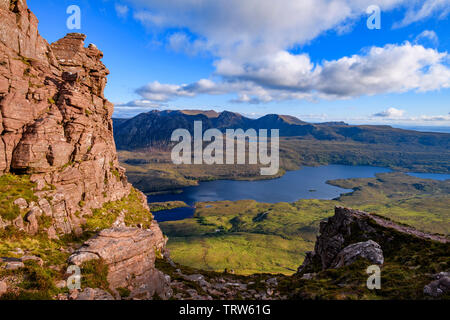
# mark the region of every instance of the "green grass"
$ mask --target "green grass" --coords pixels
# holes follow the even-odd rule
[[[381,290],[369,291],[365,286],[368,275],[364,272],[371,263],[361,258],[354,264],[341,268],[322,271],[320,266],[315,264],[282,284],[283,291],[294,293],[292,298],[307,299],[417,299],[430,299],[423,294],[423,287],[433,280],[431,275],[439,272],[448,270],[450,266],[450,258],[448,254],[448,244],[425,240],[379,226],[374,223],[370,223],[380,236],[376,240],[382,247],[385,261],[381,269]],[[313,280],[302,280],[301,275],[306,272],[314,272],[318,274]],[[363,235],[355,234],[354,238],[346,240],[353,243],[365,240]]]
[[[0,231],[0,256],[5,257],[18,258],[21,256],[13,253],[17,248],[21,248],[28,255],[33,255],[41,258],[44,262],[43,266],[39,266],[35,261],[25,261],[25,268],[13,271],[4,270],[0,266],[0,279],[5,278],[12,277],[16,278],[16,290],[8,293],[1,298],[7,300],[49,300],[59,293],[63,293],[65,289],[57,289],[54,282],[64,279],[64,274],[67,267],[67,260],[70,254],[68,252],[59,250],[62,248],[67,248],[68,243],[62,240],[50,240],[44,235],[40,234],[32,236],[9,227],[5,230]]]
[[[164,210],[169,210],[177,208],[188,207],[188,206],[185,202],[181,201],[169,201],[167,202],[159,202],[149,203],[149,207],[151,212],[156,212]]]
[[[118,291],[119,295],[123,298],[128,298],[130,295],[131,291],[129,289],[125,288],[117,288],[116,290]]]
[[[190,267],[218,271],[233,269],[240,274],[260,272],[292,274],[291,269],[296,269],[302,262],[305,252],[312,250],[318,231],[319,223],[333,214],[335,205],[351,207],[380,215],[400,223],[408,224],[420,230],[431,233],[449,234],[450,228],[450,181],[437,181],[420,179],[399,173],[378,174],[376,178],[339,180],[330,183],[346,188],[354,189],[354,193],[343,195],[339,200],[302,200],[291,203],[266,204],[248,200],[197,203],[194,218],[160,223],[162,230],[169,238],[168,246],[174,261]]]
[[[246,275],[257,273],[274,273],[291,274],[295,272],[299,265],[299,261],[306,251],[312,250],[314,244],[311,242],[305,242],[300,239],[296,240],[287,240],[278,236],[248,233],[235,233],[231,234],[205,237],[199,237],[177,238],[170,242],[168,247],[171,252],[171,257],[181,264],[195,268],[218,272],[222,272],[226,269],[233,270],[239,274]]]
[[[334,205],[343,205],[371,212],[431,233],[450,234],[450,181],[435,181],[421,179],[398,173],[379,174],[376,178],[338,180],[330,183],[355,190],[335,201],[321,200],[303,200],[292,203],[265,204],[252,201],[231,201],[199,203],[194,217],[181,221],[164,222],[160,224],[165,234],[169,236],[168,246],[174,261],[188,267],[219,272],[232,269],[239,275],[266,273],[292,275],[302,262],[305,252],[313,249],[319,223],[333,214]],[[365,260],[343,269],[320,272],[318,278],[308,282],[290,276],[284,285],[286,292],[294,292],[296,298],[352,298],[356,299],[407,298],[423,298],[423,286],[431,280],[430,275],[450,268],[447,246],[395,234],[395,243],[382,243],[386,261],[383,270],[383,289],[379,292],[369,292],[364,286],[367,276],[364,271]],[[69,252],[61,249],[76,248],[99,230],[110,227],[120,214],[124,214],[125,223],[129,226],[140,224],[144,227],[150,226],[153,217],[142,204],[139,192],[133,189],[128,197],[118,201],[107,203],[88,217],[82,237],[68,235],[58,240],[50,240],[43,234],[30,236],[11,227],[0,230],[0,256],[17,257],[13,252],[17,247],[44,260],[43,268],[29,261],[26,267],[13,273],[18,279],[17,291],[5,295],[2,299],[51,299],[55,294],[65,291],[54,288],[55,281],[64,279]],[[18,198],[23,198],[29,202],[37,200],[32,191],[34,184],[29,181],[29,177],[8,174],[0,177],[0,215],[3,220],[11,220],[25,213],[12,203]],[[93,261],[83,266],[83,286],[108,288],[106,267],[102,261]],[[12,274],[0,268],[0,279]],[[41,226],[48,226],[51,221],[42,216]],[[155,209],[176,205],[172,204],[157,205]],[[127,292],[124,287],[121,293],[125,297]]]
[[[21,256],[14,253],[18,247],[23,250],[26,255],[33,255],[42,259],[44,263],[42,267],[32,263],[26,263],[26,267],[16,271],[6,271],[0,265],[0,279],[15,277],[15,290],[4,295],[2,299],[48,300],[53,298],[59,293],[67,292],[67,289],[55,289],[55,282],[66,279],[67,261],[71,252],[79,247],[88,239],[95,235],[98,230],[109,228],[119,215],[123,212],[125,224],[130,227],[139,224],[145,227],[149,227],[154,217],[143,205],[140,193],[132,188],[130,195],[118,201],[106,203],[101,209],[93,210],[92,216],[87,217],[87,223],[83,226],[84,230],[83,234],[79,236],[72,234],[61,236],[59,240],[50,240],[45,232],[32,236],[11,226],[0,230],[0,257],[20,258]],[[0,178],[1,183],[0,187],[5,191],[1,195],[3,199],[16,200],[16,194],[30,201],[36,199],[32,196],[31,187],[26,177],[7,175]],[[87,287],[109,289],[107,278],[107,266],[102,260],[88,262],[82,266],[82,286]],[[41,227],[48,225],[51,221],[43,216],[39,222]]]
[[[232,269],[239,274],[266,273],[276,273],[291,274],[295,272],[304,257],[305,252],[313,249],[319,222],[332,214],[332,209],[335,203],[331,201],[306,200],[292,204],[285,203],[271,204],[264,204],[253,201],[244,200],[233,202],[228,201],[199,203],[194,218],[180,221],[162,222],[161,227],[169,237],[168,247],[174,261],[186,266],[220,272],[226,269]]]
[[[21,280],[16,291],[7,293],[0,298],[3,300],[50,300],[62,290],[56,288],[54,282],[57,272],[51,269],[44,268],[31,261],[25,262],[25,267],[15,271],[4,271],[1,276],[6,276],[11,275],[20,279]]]
[[[354,207],[364,211],[372,212],[389,218],[397,222],[412,226],[417,229],[431,233],[438,233],[446,235],[450,234],[450,180],[444,181],[438,181],[413,177],[400,173],[385,173],[378,174],[376,178],[336,180],[331,182],[334,185],[345,188],[354,189],[353,193],[341,196],[339,200],[345,206]]]
[[[92,215],[88,217],[86,223],[82,228],[86,231],[98,231],[109,227],[114,223],[122,212],[124,215],[124,221],[127,226],[136,226],[140,224],[145,228],[151,227],[150,226],[154,217],[151,214],[143,205],[138,190],[132,189],[129,196],[117,201],[105,203],[102,208],[92,210]]]
[[[49,265],[59,265],[64,264],[69,255],[69,254],[58,250],[68,244],[63,240],[50,240],[44,235],[40,235],[32,236],[28,235],[23,232],[13,231],[11,229],[0,231],[0,256],[7,257],[15,257],[10,253],[17,248],[20,248],[28,252],[28,254],[37,256],[41,258]]]
[[[94,260],[85,262],[81,267],[81,284],[82,288],[100,288],[105,290],[109,290],[109,284],[107,279],[108,273],[108,267],[102,259]]]
[[[23,198],[29,203],[33,201],[37,201],[37,197],[33,194],[34,183],[30,182],[29,176],[25,175],[20,176],[11,174],[6,174],[0,177],[0,217],[5,220],[11,221],[18,217],[21,213],[19,207],[12,203],[19,198]]]

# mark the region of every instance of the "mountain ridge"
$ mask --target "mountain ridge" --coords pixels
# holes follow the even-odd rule
[[[384,125],[350,125],[342,122],[309,123],[292,116],[269,114],[256,119],[249,118],[237,113],[226,111],[220,112],[211,118],[209,110],[207,115],[202,111],[168,110],[160,111],[154,110],[149,112],[140,114],[130,119],[121,119],[113,118],[115,141],[119,150],[134,150],[143,149],[155,146],[166,146],[170,144],[171,133],[178,128],[183,128],[193,133],[193,121],[202,121],[204,130],[215,128],[220,130],[240,128],[246,130],[251,128],[256,130],[261,129],[279,129],[281,137],[297,137],[321,141],[355,141],[369,144],[378,143],[401,144],[399,143],[412,144],[418,146],[434,146],[438,145],[445,148],[450,148],[450,134],[442,133],[428,133],[399,129]]]
[[[323,222],[331,228],[329,244],[337,235],[339,252],[329,251],[333,254],[349,253],[355,256],[351,242],[367,239],[360,233],[374,227],[373,235],[382,240],[368,249],[385,250],[387,265],[393,286],[377,295],[361,287],[362,282],[355,283],[355,273],[360,278],[363,268],[344,269],[344,277],[332,278],[341,271],[326,270],[323,274],[314,264],[309,266],[317,275],[285,277],[266,274],[247,277],[234,276],[228,272],[214,274],[203,271],[198,274],[171,261],[166,246],[167,240],[148,208],[146,197],[129,184],[124,170],[119,164],[113,137],[112,105],[103,95],[109,72],[101,61],[103,54],[95,45],[84,46],[85,34],[72,33],[50,45],[37,33],[38,20],[28,8],[25,0],[0,0],[0,190],[0,298],[7,300],[21,299],[28,300],[63,300],[182,299],[238,299],[338,298],[350,291],[349,297],[423,298],[425,293],[437,294],[449,282],[446,274],[423,289],[423,285],[431,281],[433,271],[448,271],[447,248],[444,243],[417,238],[410,234],[389,230],[382,226],[363,223],[365,229],[349,228],[345,223],[334,228],[333,221]],[[248,119],[228,113],[217,116],[223,125],[247,123]],[[202,114],[192,115],[174,113],[178,118],[172,124],[190,124],[190,117],[219,121]],[[73,274],[70,267],[79,266],[81,274],[80,289],[69,289]],[[142,116],[137,120],[161,129],[169,122]],[[281,118],[282,125],[290,129],[295,119]],[[281,121],[279,116],[269,116],[260,123]],[[409,276],[419,280],[411,288]],[[350,216],[353,226],[359,227],[359,222]],[[405,259],[411,269],[403,270]],[[134,128],[134,134],[143,133]],[[344,262],[349,260],[342,254]]]

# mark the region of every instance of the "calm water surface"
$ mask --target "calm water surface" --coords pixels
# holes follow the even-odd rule
[[[428,179],[444,181],[445,180],[450,179],[450,174],[446,174],[428,173],[408,173],[408,175],[409,175],[423,179]]]
[[[222,180],[202,182],[197,186],[185,188],[182,194],[168,194],[152,196],[148,197],[149,202],[159,202],[179,200],[185,202],[192,207],[188,208],[181,208],[170,210],[166,210],[154,213],[156,220],[160,222],[165,221],[170,221],[181,220],[192,216],[195,210],[193,207],[196,202],[231,200],[230,201],[249,199],[265,203],[292,202],[302,199],[323,199],[328,200],[336,198],[342,194],[353,191],[326,184],[327,180],[355,178],[365,178],[374,177],[377,173],[390,172],[391,170],[387,168],[383,168],[367,166],[359,166],[329,165],[328,166],[310,167],[304,167],[300,170],[287,172],[283,177],[277,179],[257,181],[242,181]]]

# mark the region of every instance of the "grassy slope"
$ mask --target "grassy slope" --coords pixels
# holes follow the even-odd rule
[[[383,249],[384,263],[381,268],[381,290],[368,290],[366,286],[367,275],[366,270],[372,263],[367,260],[359,258],[354,264],[337,269],[321,270],[321,266],[313,264],[301,273],[288,279],[284,279],[281,284],[282,291],[290,292],[293,299],[428,299],[432,299],[423,293],[424,286],[433,280],[432,275],[444,271],[448,271],[450,266],[449,245],[442,243],[413,237],[407,234],[384,228],[372,222],[371,226],[381,235],[377,240]],[[346,239],[351,243],[365,241],[364,235],[356,233],[352,239]],[[302,280],[302,275],[313,271],[317,275],[311,280]],[[450,296],[448,293],[440,298],[449,300]]]
[[[293,274],[292,270],[299,266],[304,252],[312,249],[319,222],[333,213],[333,206],[342,202],[363,207],[376,206],[377,212],[397,218],[397,210],[402,209],[418,228],[429,230],[439,225],[448,233],[448,182],[439,183],[396,174],[383,174],[374,179],[358,179],[333,182],[341,185],[345,184],[357,186],[355,194],[343,196],[340,202],[334,201],[305,200],[293,203],[263,204],[252,201],[201,203],[195,218],[183,221],[162,223],[163,228],[173,237],[169,243],[173,257],[184,264],[219,271],[234,269],[238,273],[245,274],[257,272],[264,272]],[[404,240],[400,237],[398,243],[386,251],[386,262],[383,268],[383,290],[370,293],[364,286],[366,277],[364,261],[349,267],[321,272],[315,280],[307,282],[296,277],[280,278],[283,290],[297,298],[422,298],[423,285],[431,281],[430,274],[448,268],[448,247],[425,241],[412,242],[409,238]],[[99,228],[107,227],[119,213],[126,209],[125,221],[129,225],[150,223],[152,217],[139,205],[138,194],[133,191],[130,196],[120,201],[109,203],[102,208],[94,211],[87,224],[81,237],[66,236],[58,240],[49,240],[43,232],[33,237],[11,228],[0,231],[0,257],[20,257],[15,251],[19,247],[29,255],[35,255],[43,259],[43,267],[31,261],[25,263],[26,267],[19,271],[11,272],[0,268],[0,279],[14,282],[15,289],[2,297],[2,299],[48,299],[68,289],[56,289],[55,282],[66,278],[67,260],[71,250],[78,247]],[[29,191],[32,186],[27,177],[1,176],[2,198],[11,206],[14,199],[21,197],[33,200]],[[100,262],[96,264],[83,266],[83,286],[107,288],[104,265]],[[377,200],[377,205],[369,204],[372,198]],[[428,221],[430,214],[438,221]],[[105,219],[105,215],[111,215],[112,219]]]
[[[23,198],[29,202],[38,200],[37,198],[33,193],[32,189],[35,185],[29,181],[29,176],[18,176],[10,174],[5,174],[7,175],[0,176],[0,217],[5,221],[11,221],[18,217],[20,214],[24,214],[20,210],[18,206],[14,205],[14,201],[19,198]]]
[[[67,260],[71,252],[79,247],[85,241],[94,235],[98,230],[109,227],[122,212],[127,226],[134,226],[138,224],[148,226],[154,217],[142,206],[138,192],[133,189],[128,197],[118,201],[106,203],[102,208],[92,210],[92,215],[87,217],[87,222],[83,227],[84,232],[81,236],[67,235],[57,240],[50,240],[44,230],[40,230],[37,235],[31,236],[10,226],[0,230],[0,257],[19,258],[23,255],[16,252],[18,247],[27,255],[35,255],[43,260],[42,266],[32,261],[25,261],[25,267],[17,271],[8,271],[3,268],[4,262],[0,261],[0,280],[6,280],[13,289],[1,297],[2,300],[19,299],[29,300],[40,299],[51,299],[59,293],[67,292],[67,288],[59,290],[55,285],[57,281],[64,280],[69,276],[66,272],[68,266]],[[34,186],[27,176],[4,175],[0,177],[0,213],[3,220],[14,218],[9,212],[13,212],[14,216],[26,214],[26,210],[21,210],[12,203],[18,198],[23,198],[29,201],[35,201],[32,190]],[[108,289],[108,284],[105,279],[105,267],[100,260],[82,266],[82,287],[96,287]],[[40,223],[40,227],[46,226],[44,223]]]
[[[450,180],[442,181],[415,178],[401,173],[385,173],[383,174],[378,174],[376,178],[366,179],[359,179],[337,180],[330,183],[341,187],[354,189],[353,193],[341,196],[340,200],[344,205],[385,216],[398,222],[410,225],[418,229],[432,233],[450,234]]]
[[[439,182],[411,177],[404,174],[389,173],[377,175],[377,178],[340,180],[331,182],[342,187],[356,189],[353,193],[342,196],[338,201],[318,200],[301,200],[294,203],[263,204],[253,201],[219,202],[199,203],[194,218],[181,221],[165,222],[160,224],[163,230],[169,237],[168,245],[173,259],[177,262],[191,267],[222,272],[225,268],[234,269],[237,273],[244,274],[263,272],[291,274],[301,263],[305,252],[313,249],[319,223],[331,215],[335,205],[349,206],[386,216],[395,221],[408,224],[421,230],[433,233],[449,234],[450,226],[449,208],[450,200],[450,181]]]
[[[312,250],[319,221],[328,216],[331,211],[327,210],[334,205],[330,202],[322,203],[316,200],[292,204],[285,203],[271,204],[264,204],[246,200],[233,202],[215,202],[198,204],[195,217],[187,220],[161,223],[161,227],[170,239],[168,244],[172,257],[176,261],[193,267],[222,272],[225,268],[232,269],[241,274],[249,274],[257,272],[270,272],[292,274],[299,265],[299,261],[306,251]]]

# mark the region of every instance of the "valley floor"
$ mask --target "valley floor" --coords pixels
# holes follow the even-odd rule
[[[450,232],[450,181],[437,181],[412,177],[401,173],[382,173],[375,178],[336,180],[329,183],[345,188],[353,189],[353,193],[342,195],[338,200],[302,200],[292,203],[265,204],[247,200],[233,202],[227,201],[198,203],[194,218],[189,219],[164,222],[160,224],[163,231],[169,238],[168,246],[174,261],[183,265],[201,269],[222,272],[226,269],[242,275],[257,273],[281,273],[287,275],[293,274],[307,251],[313,250],[320,222],[332,215],[335,206],[346,206],[374,213],[399,223],[412,226],[418,230],[448,236]]]

